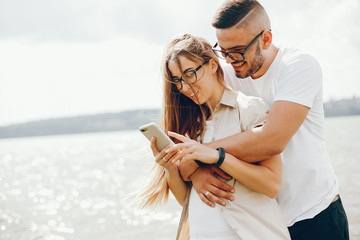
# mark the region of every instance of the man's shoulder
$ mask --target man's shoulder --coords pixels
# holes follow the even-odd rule
[[[288,74],[295,75],[302,72],[310,72],[316,74],[321,73],[321,67],[319,63],[314,56],[302,50],[295,48],[279,48],[279,52],[277,68],[277,72],[281,75],[278,76],[287,76]]]
[[[318,65],[318,62],[314,56],[303,50],[297,48],[291,47],[283,47],[279,49],[279,58],[280,62],[288,66],[295,65],[310,65],[314,64]]]

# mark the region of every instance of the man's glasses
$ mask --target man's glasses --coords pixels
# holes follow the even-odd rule
[[[244,61],[244,57],[245,53],[249,50],[251,46],[255,43],[265,30],[262,31],[262,32],[258,34],[244,50],[240,52],[241,51],[225,51],[218,48],[217,50],[218,45],[218,41],[212,48],[215,52],[220,53],[219,56],[219,57],[225,59],[228,57],[231,58],[231,59],[239,62]]]
[[[182,76],[179,78],[177,78],[171,77],[171,82],[176,85],[177,89],[180,90],[183,88],[183,84],[193,84],[199,80],[201,79],[204,74],[204,71],[199,71],[203,66],[209,62],[209,60],[208,60],[204,62],[203,63],[193,70],[188,70],[184,72],[183,76]]]

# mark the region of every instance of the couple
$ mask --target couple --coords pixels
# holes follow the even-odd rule
[[[187,34],[173,40],[166,49],[163,66],[164,98],[161,126],[177,144],[159,152],[155,145],[156,138],[152,140],[151,147],[155,157],[154,178],[141,195],[144,205],[155,205],[165,200],[170,189],[179,203],[184,207],[178,233],[178,239],[239,239],[303,239],[332,239],[336,240],[349,239],[347,219],[339,195],[337,180],[328,158],[323,137],[322,75],[320,67],[314,58],[295,49],[279,48],[273,45],[269,19],[263,7],[256,0],[229,0],[224,2],[215,15],[213,23],[218,41],[213,48],[205,39]],[[216,52],[230,64],[221,68]]]

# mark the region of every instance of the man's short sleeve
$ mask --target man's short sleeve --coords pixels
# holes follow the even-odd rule
[[[274,101],[278,101],[281,100],[293,102],[312,108],[315,99],[322,94],[322,75],[321,68],[317,61],[311,56],[307,54],[301,54],[295,58],[289,59],[283,63],[286,66],[282,66],[285,70],[281,72],[278,81],[278,87],[276,95]]]

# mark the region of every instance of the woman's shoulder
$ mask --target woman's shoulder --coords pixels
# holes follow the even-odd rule
[[[227,86],[223,96],[222,102],[230,102],[234,101],[234,103],[238,105],[239,109],[242,111],[252,110],[256,111],[260,109],[266,108],[266,109],[270,108],[268,106],[260,97],[252,96],[245,95],[243,92],[235,90],[230,87]]]
[[[253,96],[249,96],[239,91],[235,91],[237,94],[237,102],[240,108],[253,108],[259,106],[268,108],[267,104],[259,97]]]
[[[263,125],[265,123],[268,111],[269,111],[269,107],[261,98],[253,96],[248,96],[242,93],[243,92],[238,92],[237,102],[240,115],[241,123],[241,128],[244,130],[248,130],[254,128],[254,127]]]

